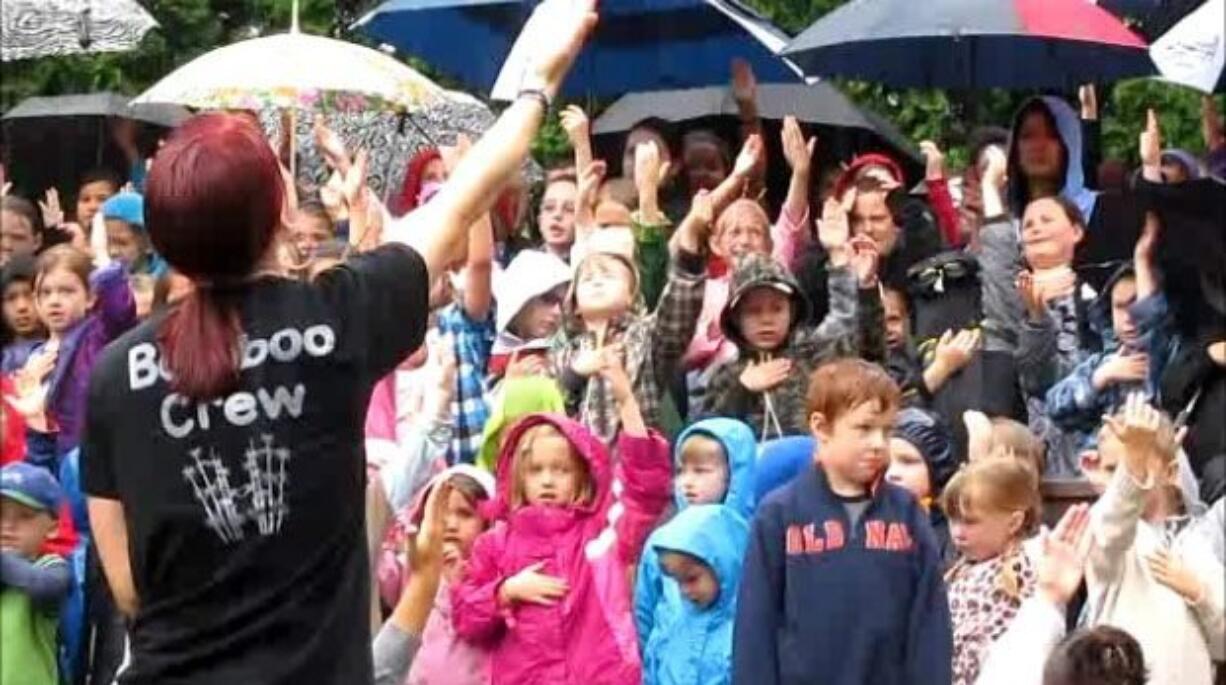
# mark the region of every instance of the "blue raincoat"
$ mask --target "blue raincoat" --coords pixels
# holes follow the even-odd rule
[[[731,682],[733,629],[739,580],[742,572],[742,562],[748,541],[748,524],[740,514],[728,505],[697,505],[688,508],[657,531],[649,548],[655,557],[669,551],[683,552],[704,562],[714,573],[719,586],[719,594],[710,606],[700,607],[682,596],[682,605],[656,624],[647,641],[643,656],[644,685],[723,685]]]
[[[695,423],[683,431],[676,442],[675,461],[679,467],[681,449],[691,436],[700,435],[712,438],[720,442],[729,461],[729,481],[723,504],[747,523],[751,519],[755,505],[755,462],[757,458],[757,444],[752,429],[741,421],[725,418],[712,418]],[[656,625],[670,623],[682,610],[684,602],[676,583],[662,573],[653,545],[663,530],[661,527],[648,538],[639,564],[635,592],[635,619],[640,648],[644,653],[645,664],[648,657],[645,652],[648,640]],[[675,506],[679,513],[689,507],[680,490],[674,489]]]

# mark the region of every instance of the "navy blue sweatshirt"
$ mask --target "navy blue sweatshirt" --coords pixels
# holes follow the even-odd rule
[[[952,632],[938,546],[927,516],[907,491],[883,482],[875,488],[869,505],[853,531],[845,509],[820,468],[810,468],[766,498],[756,510],[738,598],[733,651],[733,685],[948,685],[951,681]]]

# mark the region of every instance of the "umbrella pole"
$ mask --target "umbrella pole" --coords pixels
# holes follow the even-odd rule
[[[297,112],[296,108],[290,108],[289,113],[289,170],[291,179],[296,185],[296,177],[297,165],[296,154],[297,150],[296,137]]]

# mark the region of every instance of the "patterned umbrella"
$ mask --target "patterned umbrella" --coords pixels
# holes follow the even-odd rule
[[[148,31],[158,24],[135,0],[0,0],[0,61],[7,61],[86,53],[118,52],[134,49]]]
[[[1153,75],[1156,70],[1147,53],[1147,44],[1109,12],[1084,0],[928,0],[918,4],[913,0],[859,0],[839,6],[809,27],[781,52],[796,63],[810,76],[840,76],[888,84],[897,87],[942,88],[1072,88],[1084,83]]]
[[[1218,93],[1226,91],[1226,13],[1226,2],[1222,0],[1208,0],[1205,4],[1181,20],[1153,43],[1150,54],[1166,80],[1184,85],[1209,93]]]

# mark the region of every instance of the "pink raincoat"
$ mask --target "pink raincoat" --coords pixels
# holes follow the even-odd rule
[[[641,672],[628,577],[647,537],[669,502],[671,467],[667,441],[654,432],[644,438],[622,434],[618,439],[620,496],[615,502],[613,469],[607,447],[581,425],[562,416],[537,414],[524,418],[508,434],[497,465],[498,497],[491,508],[497,523],[476,540],[463,579],[453,588],[452,607],[456,631],[461,638],[490,648],[493,685],[640,685]],[[510,512],[508,498],[515,449],[525,430],[547,422],[563,433],[586,462],[596,485],[592,504],[570,507],[524,506]],[[497,598],[501,583],[527,566],[544,561],[542,573],[565,578],[570,588],[566,596],[554,606],[524,604],[502,607]]]

